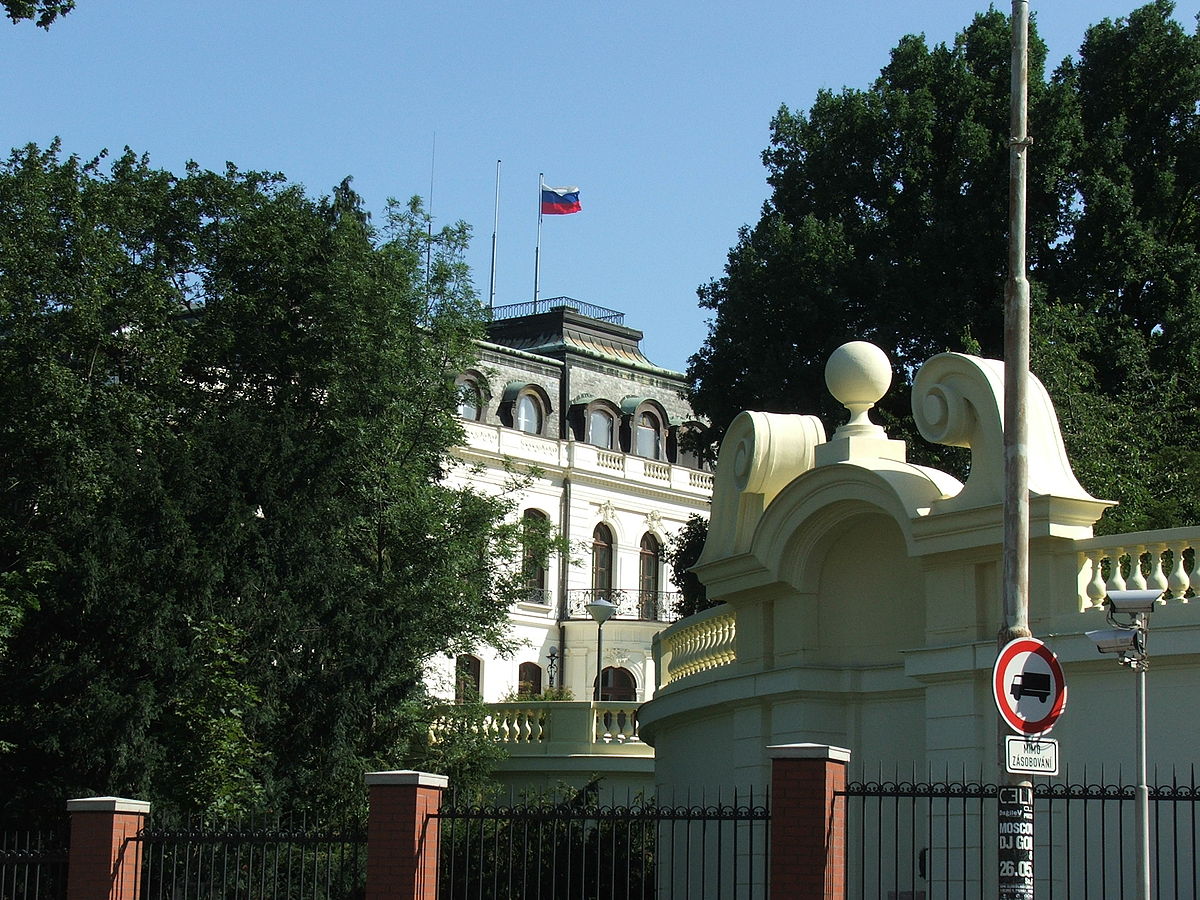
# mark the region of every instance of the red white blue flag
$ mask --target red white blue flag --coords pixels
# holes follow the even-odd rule
[[[580,212],[582,207],[579,198],[579,188],[574,186],[568,187],[550,187],[543,184],[541,188],[541,215],[562,215]]]

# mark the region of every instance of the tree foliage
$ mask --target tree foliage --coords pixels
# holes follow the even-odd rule
[[[901,424],[909,419],[909,377],[926,357],[946,349],[1002,356],[1008,192],[1009,22],[994,9],[978,15],[951,45],[928,46],[922,37],[904,37],[869,90],[822,91],[806,115],[781,107],[764,158],[772,193],[756,226],[742,229],[721,277],[699,288],[701,305],[716,312],[707,340],[690,362],[693,406],[714,422],[714,441],[741,408],[820,414],[832,426],[843,414],[824,388],[823,369],[830,352],[846,340],[869,339],[889,352],[900,382],[880,407],[885,421],[909,441],[916,460],[954,469],[965,461],[947,448],[927,446]],[[1155,527],[1200,511],[1198,492],[1181,484],[1179,465],[1191,457],[1172,432],[1196,416],[1198,246],[1200,39],[1175,23],[1170,0],[1158,0],[1115,22],[1106,20],[1088,31],[1077,60],[1066,59],[1047,79],[1044,46],[1033,29],[1030,40],[1030,123],[1035,142],[1029,159],[1028,248],[1035,291],[1033,365],[1059,407],[1068,448],[1082,481],[1094,494],[1123,501],[1104,527]],[[1135,435],[1140,447],[1113,454]]]
[[[677,533],[671,539],[665,554],[665,560],[671,571],[671,580],[681,593],[681,601],[677,610],[680,616],[689,616],[716,604],[708,601],[706,587],[691,569],[699,560],[708,532],[708,519],[698,514],[692,514]]]
[[[192,168],[176,177],[128,151],[108,165],[29,146],[0,166],[0,485],[0,610],[12,633],[0,646],[0,780],[13,807],[89,794],[115,794],[215,810],[304,798],[342,808],[356,799],[363,769],[400,764],[408,748],[429,657],[501,640],[507,598],[519,583],[519,529],[506,501],[444,484],[448,448],[461,439],[451,378],[472,359],[482,320],[460,257],[467,235],[463,225],[431,233],[420,203],[390,207],[384,227],[374,229],[346,181],[328,197],[312,198],[277,175]]]
[[[34,20],[38,26],[47,29],[59,16],[64,16],[75,8],[75,0],[3,0],[3,5],[7,16],[13,24],[26,20]]]

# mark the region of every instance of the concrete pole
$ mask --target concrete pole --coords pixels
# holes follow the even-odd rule
[[[1004,316],[1005,339],[1004,428],[1005,495],[1004,502],[1003,587],[1004,619],[999,638],[1000,647],[1016,638],[1031,636],[1028,624],[1028,543],[1029,535],[1027,389],[1029,374],[1029,348],[1030,294],[1026,271],[1026,174],[1029,139],[1027,131],[1028,41],[1028,0],[1012,0],[1012,93],[1010,117],[1010,216],[1008,270]]]
[[[1028,497],[1028,431],[1026,414],[1029,373],[1029,332],[1030,310],[1026,255],[1026,170],[1030,143],[1027,127],[1028,49],[1028,0],[1012,0],[1008,281],[1006,285],[1004,315],[1004,454],[1005,488],[1003,516],[1002,624],[998,634],[998,651],[1015,638],[1031,636],[1028,621],[1029,504]],[[1017,853],[1005,848],[1003,835],[998,839],[1001,847],[998,900],[1032,900],[1034,888],[1032,784],[1028,777],[1007,772],[1004,724],[998,727],[998,758],[1002,788],[999,797],[997,835],[1000,823],[1020,823],[1029,830],[1029,845]]]

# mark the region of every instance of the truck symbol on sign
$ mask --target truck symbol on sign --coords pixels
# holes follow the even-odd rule
[[[1051,692],[1051,676],[1047,673],[1033,673],[1027,672],[1014,675],[1010,690],[1012,697],[1018,702],[1022,696],[1030,696],[1037,697],[1041,703],[1045,703]]]

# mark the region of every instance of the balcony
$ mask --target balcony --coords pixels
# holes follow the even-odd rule
[[[487,703],[488,713],[480,729],[503,748],[507,757],[515,762],[505,768],[521,770],[521,758],[592,760],[583,765],[592,770],[603,771],[605,767],[594,760],[597,756],[635,760],[653,760],[654,749],[639,739],[637,716],[639,704],[631,702],[556,701],[532,702]],[[430,734],[431,743],[438,744],[449,726],[445,721],[435,721]]]
[[[615,605],[614,619],[661,622],[667,623],[676,621],[680,618],[678,610],[682,595],[678,592],[629,591],[618,589],[604,590],[568,590],[566,618],[570,620],[591,620],[586,606],[596,600],[603,599]]]
[[[498,425],[463,421],[465,443],[456,453],[461,459],[508,458],[532,461],[545,470],[561,468],[605,482],[618,481],[645,487],[659,488],[686,495],[708,499],[712,492],[713,474],[684,466],[601,448],[576,441],[567,441],[528,434]]]
[[[638,703],[579,701],[552,701],[548,702],[517,702],[488,704],[489,714],[483,727],[511,757],[596,755],[653,758],[654,750],[639,739],[637,719]]]

